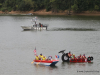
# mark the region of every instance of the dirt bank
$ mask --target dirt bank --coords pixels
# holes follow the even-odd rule
[[[16,15],[31,15],[28,13],[32,13],[34,15],[69,15],[69,12],[67,10],[63,11],[59,11],[58,13],[51,12],[53,11],[46,12],[45,8],[44,10],[40,10],[35,12],[33,10],[29,11],[15,11],[7,12],[9,11],[4,12],[0,11],[0,15],[1,14],[5,15],[3,14]],[[90,13],[90,11],[86,11],[81,13],[73,13],[73,10],[72,12],[71,10],[70,15],[77,15],[90,16],[100,16],[100,12],[95,11],[91,11]]]

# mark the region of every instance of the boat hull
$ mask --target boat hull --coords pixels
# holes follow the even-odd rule
[[[87,59],[70,59],[69,62],[77,63],[81,63],[90,62],[92,61],[87,61]]]
[[[23,30],[47,30],[47,27],[38,27],[26,26],[21,26]]]
[[[23,30],[31,30],[33,28],[30,26],[21,26]]]
[[[36,64],[48,66],[55,66],[55,64],[56,64],[60,61],[56,60],[33,60],[34,62],[34,64]]]

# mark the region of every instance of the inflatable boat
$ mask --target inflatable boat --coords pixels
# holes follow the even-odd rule
[[[48,66],[55,66],[55,64],[56,64],[60,61],[58,60],[33,60],[34,64],[36,64]]]
[[[62,57],[61,58],[63,62],[67,62],[80,63],[89,62],[93,61],[93,57],[91,56],[90,56],[86,58],[76,58],[72,59],[72,58],[68,56],[68,53],[64,53],[65,50],[63,50],[58,53],[62,53]]]

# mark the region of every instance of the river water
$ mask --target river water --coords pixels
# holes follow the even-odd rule
[[[39,20],[37,21],[44,24],[48,24],[49,25],[47,30],[43,30],[39,31],[38,30],[26,31],[22,31],[24,30],[20,27],[23,26],[32,25],[31,20],[31,19],[35,17],[36,16],[0,16],[0,75],[62,75],[87,75],[99,75],[100,73],[100,17],[78,16],[37,16]],[[61,59],[61,54],[57,53],[60,51],[65,49],[66,51],[64,52],[68,52],[70,51],[77,56],[81,54],[85,54],[88,58],[88,56],[93,56],[94,58],[93,62],[91,63],[63,63]],[[52,55],[54,59],[56,54],[60,56],[59,61],[54,67],[38,65],[31,64],[34,58],[34,54],[33,52],[35,48],[36,47],[37,53],[38,55],[41,53],[46,56]]]

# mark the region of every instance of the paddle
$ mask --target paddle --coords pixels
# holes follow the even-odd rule
[[[31,64],[35,63],[33,62],[35,61],[31,62]]]
[[[37,64],[41,63],[42,59],[41,61],[35,64],[39,65]]]
[[[36,63],[37,66],[40,62],[37,62],[39,63]]]
[[[41,61],[35,64],[39,65],[37,64],[41,63],[42,59]]]

